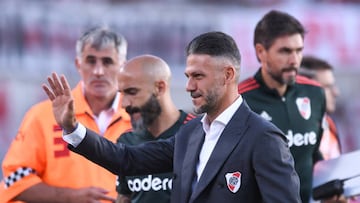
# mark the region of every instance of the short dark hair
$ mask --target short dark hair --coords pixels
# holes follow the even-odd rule
[[[241,56],[238,48],[235,41],[232,37],[222,32],[215,31],[211,32],[208,32],[200,35],[194,38],[188,45],[186,49],[186,55],[188,56],[191,54],[206,54],[212,56],[218,56],[227,58],[231,60],[237,70],[239,70],[241,61]]]
[[[304,38],[305,33],[305,29],[301,23],[295,18],[287,13],[275,10],[272,10],[263,16],[263,18],[257,23],[254,34],[254,47],[257,43],[264,45],[265,49],[269,49],[275,40],[279,37],[287,35],[300,34]]]
[[[312,56],[308,55],[303,57],[300,67],[299,72],[300,75],[303,75],[309,78],[315,78],[316,74],[316,71],[323,70],[329,70],[333,71],[333,66],[331,65],[326,61],[322,59]]]

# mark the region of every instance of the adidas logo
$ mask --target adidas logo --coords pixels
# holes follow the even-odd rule
[[[267,112],[263,111],[260,115],[262,117],[266,120],[271,121],[272,119],[272,118]]]

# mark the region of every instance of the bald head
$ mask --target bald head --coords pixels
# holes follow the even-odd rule
[[[178,115],[178,111],[171,99],[170,90],[170,84],[171,72],[169,67],[165,61],[158,57],[151,55],[142,55],[131,59],[122,67],[120,69],[118,76],[118,89],[122,94],[122,107],[125,108],[131,117],[133,129],[136,131],[148,128],[153,130],[153,133],[158,134],[160,128],[156,130],[152,128],[154,123],[158,124],[156,120],[164,114],[166,118],[169,115],[176,115],[175,121]]]
[[[158,57],[151,55],[141,55],[131,59],[121,67],[118,76],[118,90],[122,93],[123,97],[123,107],[132,106],[136,106],[140,107],[153,97],[162,105],[167,102],[171,99],[170,92],[170,85],[171,73],[170,69],[168,65],[165,61]]]
[[[159,57],[151,55],[140,55],[129,60],[120,70],[120,74],[125,74],[129,75],[130,74],[134,76],[136,75],[138,78],[138,80],[145,80],[150,82],[155,81],[164,80],[162,81],[170,82],[171,76],[171,72],[169,67],[167,63]]]

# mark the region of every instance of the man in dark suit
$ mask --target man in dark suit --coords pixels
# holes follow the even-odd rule
[[[177,203],[248,202],[246,203],[264,202],[289,203],[300,202],[299,191],[299,180],[294,168],[294,162],[288,147],[285,136],[279,129],[250,110],[246,103],[238,93],[237,85],[239,81],[240,59],[240,54],[235,42],[230,36],[220,32],[210,32],[199,35],[191,41],[187,48],[187,65],[185,72],[187,79],[186,90],[190,93],[194,107],[194,112],[205,115],[194,119],[183,125],[175,136],[169,139],[155,142],[149,142],[139,146],[116,145],[102,138],[76,121],[73,111],[72,97],[69,85],[63,75],[59,78],[55,72],[48,80],[50,87],[44,84],[43,88],[52,102],[54,114],[58,123],[63,127],[64,131],[63,139],[68,143],[71,150],[106,168],[115,174],[134,175],[173,171],[172,202]]]

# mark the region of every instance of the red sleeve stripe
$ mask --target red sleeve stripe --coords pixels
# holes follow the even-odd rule
[[[185,124],[189,121],[196,117],[196,116],[188,113],[185,119],[184,120],[183,124]]]
[[[338,134],[336,125],[335,124],[335,123],[331,117],[327,115],[326,118],[329,125],[329,128],[332,133],[337,135]]]
[[[322,85],[318,82],[312,79],[310,79],[306,77],[299,75],[297,75],[296,78],[297,83],[299,84],[303,84],[315,86],[320,86]]]
[[[238,91],[240,94],[257,88],[260,86],[254,78],[249,78],[242,82],[238,85]]]

